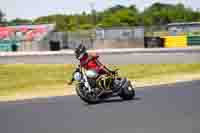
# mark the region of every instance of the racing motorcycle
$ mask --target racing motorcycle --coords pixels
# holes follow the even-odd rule
[[[106,99],[117,96],[121,97],[124,100],[130,100],[134,98],[135,96],[135,91],[133,86],[131,82],[126,78],[121,78],[119,75],[119,69],[114,70],[112,74],[108,75],[101,75],[96,72],[97,71],[91,70],[86,70],[82,67],[79,65],[78,65],[72,75],[74,80],[72,80],[76,82],[76,92],[79,97],[85,102],[89,104],[95,104],[100,102]]]

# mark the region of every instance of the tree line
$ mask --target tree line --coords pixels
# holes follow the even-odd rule
[[[191,8],[188,8],[184,6],[184,5],[180,3],[175,5],[173,4],[154,3],[149,7],[140,12],[135,5],[126,6],[118,5],[112,7],[98,12],[94,10],[93,9],[91,13],[82,12],[81,14],[73,14],[69,15],[63,14],[58,14],[46,16],[39,17],[33,20],[24,19],[18,18],[15,19],[10,21],[5,21],[7,20],[3,19],[5,15],[1,10],[0,13],[0,24],[5,25],[13,25],[36,24],[44,24],[55,23],[56,25],[56,30],[59,31],[74,31],[82,29],[90,29],[100,27],[110,27],[133,26],[145,26],[160,25],[164,25],[168,23],[177,22],[187,22],[200,21],[200,12]]]

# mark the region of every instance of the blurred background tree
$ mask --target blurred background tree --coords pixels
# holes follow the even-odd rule
[[[29,24],[44,24],[55,23],[56,25],[56,30],[59,31],[67,31],[86,30],[98,27],[106,27],[129,26],[136,26],[140,25],[145,26],[158,25],[162,25],[174,22],[193,22],[200,21],[200,11],[185,7],[182,3],[176,4],[165,4],[156,2],[149,7],[148,7],[142,11],[139,11],[135,5],[126,6],[120,5],[116,5],[110,8],[106,9],[102,11],[96,11],[94,7],[92,5],[91,8],[91,12],[89,13],[83,12],[79,14],[58,14],[46,16],[42,16],[35,19],[36,20],[31,20],[19,18],[14,19],[7,22],[4,19],[5,14],[0,10],[0,24],[16,25]]]
[[[5,15],[1,9],[0,10],[0,25],[4,25],[6,23],[5,18],[4,20]]]

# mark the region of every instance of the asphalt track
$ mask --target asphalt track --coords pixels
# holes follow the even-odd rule
[[[100,60],[107,64],[163,64],[170,63],[174,64],[179,63],[199,63],[200,61],[200,52],[198,53],[150,53],[131,53],[111,54],[100,54]],[[75,58],[74,55],[64,55],[60,54],[62,55],[41,55],[21,56],[14,56],[4,57],[0,57],[0,64],[75,64],[77,63]]]
[[[199,63],[200,61],[200,48],[198,47],[194,47],[190,48],[175,48],[169,49],[165,48],[165,49],[161,48],[149,49],[109,49],[90,51],[93,52],[97,52],[100,57],[100,61],[101,60],[106,64],[167,64],[165,63],[170,64],[168,63],[174,64],[178,64]],[[5,53],[0,53],[0,64],[76,64],[77,62],[74,55],[72,50],[65,50],[67,51],[48,52],[50,51],[44,52],[23,52],[12,53],[3,52]]]
[[[122,101],[117,98],[112,99],[96,105],[89,105],[85,104],[76,96],[56,97],[44,99],[38,99],[14,102],[8,102],[0,103],[0,132],[3,133],[199,133],[200,131],[200,81],[194,81],[190,82],[186,82],[168,85],[147,87],[143,88],[138,88],[136,92],[137,96],[133,101]]]

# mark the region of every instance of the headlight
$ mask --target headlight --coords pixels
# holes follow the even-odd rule
[[[92,78],[97,78],[98,74],[95,70],[90,70],[86,71],[86,73],[87,77]]]
[[[76,72],[74,75],[74,79],[77,81],[80,81],[82,78],[82,76],[80,72]]]

